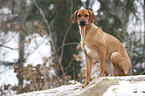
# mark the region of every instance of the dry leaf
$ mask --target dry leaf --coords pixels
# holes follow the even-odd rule
[[[9,29],[11,26],[11,24],[9,23],[6,25]]]
[[[80,49],[81,47],[81,45],[79,43],[76,48],[76,49]]]
[[[15,27],[17,30],[21,28],[19,27],[21,26],[17,25]]]
[[[82,57],[81,54],[75,55],[77,54],[73,54],[74,59],[78,62],[81,62],[82,61]]]
[[[36,26],[38,26],[38,22],[36,20],[33,25]]]
[[[31,38],[27,39],[29,40],[25,40],[26,45],[27,44],[30,44],[31,42]]]
[[[24,32],[23,31],[19,31],[20,34],[23,35],[24,35]]]

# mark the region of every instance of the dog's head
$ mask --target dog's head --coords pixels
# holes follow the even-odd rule
[[[79,25],[82,26],[86,26],[90,23],[94,23],[96,17],[93,13],[92,11],[84,9],[80,10],[75,11],[71,17],[72,22],[74,25],[77,21]]]

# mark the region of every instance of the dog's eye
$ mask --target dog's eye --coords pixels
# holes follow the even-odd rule
[[[81,17],[80,13],[78,16],[79,17]]]
[[[88,17],[88,15],[85,15],[85,17]]]

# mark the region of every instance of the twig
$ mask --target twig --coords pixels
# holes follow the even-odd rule
[[[48,87],[46,77],[44,66],[45,67],[43,64],[43,71],[44,79],[45,89],[49,88]]]
[[[57,48],[56,52],[58,52],[61,48],[65,46],[72,45],[76,44],[77,45],[81,43],[74,42],[72,43],[68,43],[64,44],[61,46]]]
[[[51,26],[54,22],[57,16],[57,14],[54,19],[51,21],[49,26],[51,27]]]
[[[141,74],[142,76],[145,72],[145,69]]]
[[[43,19],[45,22],[47,26],[48,32],[49,30],[50,41],[52,44],[52,48],[54,52],[56,53],[55,47],[54,44],[52,37],[52,33],[50,27],[50,26],[47,21],[43,13],[43,12],[38,5],[35,0],[33,0],[33,1],[35,5],[38,9],[39,10],[41,15],[42,15]],[[61,68],[63,74],[65,77],[65,73],[61,63],[57,55],[55,54],[55,56]],[[53,19],[53,21],[54,21],[54,20]]]
[[[12,50],[18,50],[18,48],[12,48],[8,46],[0,45],[0,47],[4,47]]]
[[[10,39],[6,41],[1,44],[0,45],[3,45],[11,41],[17,34],[17,31]]]
[[[68,68],[74,60],[74,58],[72,58],[72,59],[69,63],[67,67],[64,69],[68,70]]]
[[[118,17],[121,23],[122,28],[123,30],[122,29],[124,39],[127,40],[125,33],[125,28],[123,23],[124,23],[119,15],[120,13],[119,7],[120,7],[121,2],[119,2],[118,7],[117,14],[118,12]],[[120,39],[122,40],[121,37]],[[119,37],[120,37],[120,36],[119,35]]]

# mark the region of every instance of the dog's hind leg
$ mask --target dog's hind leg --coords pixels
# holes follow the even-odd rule
[[[111,61],[114,66],[118,72],[119,74],[119,76],[126,76],[130,67],[131,63],[130,65],[130,61],[123,57],[122,54],[121,54],[118,52],[113,52],[111,55]]]

